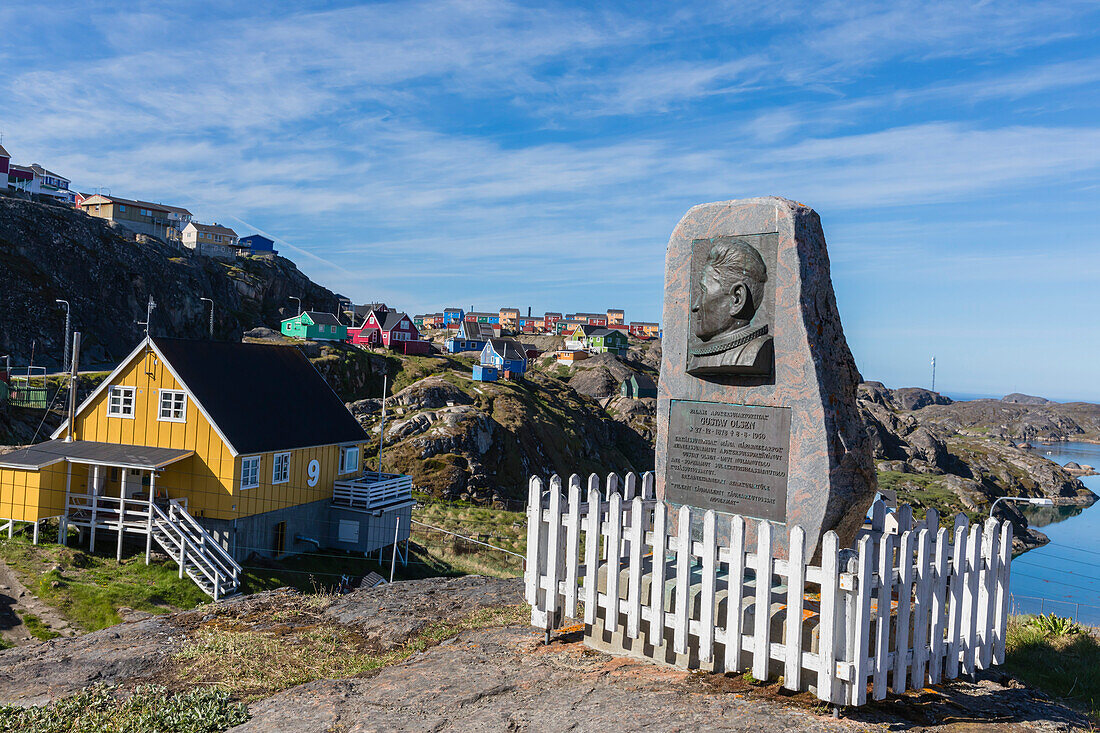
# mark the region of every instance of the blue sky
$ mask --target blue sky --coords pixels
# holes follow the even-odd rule
[[[361,302],[380,299],[416,313],[451,305],[569,310],[623,307],[632,321],[660,318],[664,247],[676,222],[694,203],[779,194],[813,206],[823,219],[845,332],[864,376],[895,386],[928,384],[931,355],[938,358],[937,386],[948,392],[1023,392],[1100,401],[1100,234],[1100,6],[1094,2],[672,3],[529,4],[476,0],[408,3],[50,2],[0,3],[0,130],[16,162],[39,162],[74,179],[74,187],[188,206],[201,219],[268,234],[314,279]]]

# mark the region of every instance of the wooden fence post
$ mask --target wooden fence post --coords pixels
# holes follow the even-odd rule
[[[896,650],[892,689],[895,694],[900,694],[906,691],[908,675],[907,657],[910,650],[910,627],[913,563],[913,543],[915,538],[913,531],[905,531],[901,534],[898,558],[899,578],[898,601],[896,619]]]
[[[842,684],[836,675],[838,613],[839,577],[839,543],[837,534],[831,530],[825,533],[822,543],[822,572],[820,612],[818,696],[822,699],[837,704],[843,703]]]
[[[689,589],[690,569],[692,563],[691,542],[691,509],[684,504],[679,511],[676,542],[676,576],[674,620],[674,651],[678,654],[686,654],[688,649],[688,633],[690,617],[689,603],[690,599]]]
[[[639,634],[641,615],[642,552],[644,543],[645,530],[647,524],[641,496],[633,496],[631,506],[631,517],[629,551],[628,579],[627,634],[632,639],[636,639]],[[632,488],[628,481],[628,493],[632,493]]]
[[[576,618],[578,595],[578,578],[580,523],[580,494],[581,484],[579,475],[573,474],[569,480],[567,507],[568,512],[565,557],[565,585],[565,605],[562,612],[569,618]]]
[[[785,636],[784,687],[798,692],[801,684],[802,658],[802,630],[805,584],[805,569],[804,558],[805,532],[800,526],[796,525],[789,530],[788,554],[787,601]]]
[[[717,560],[716,517],[713,510],[707,510],[704,515],[702,548],[701,581],[699,601],[700,605],[699,632],[699,659],[701,663],[710,662],[713,658],[715,615],[715,599]]]
[[[754,613],[753,676],[757,679],[763,681],[767,680],[770,657],[770,625],[772,572],[773,566],[771,534],[773,529],[768,521],[759,521],[757,535],[755,593]]]
[[[742,641],[743,629],[743,599],[745,579],[745,519],[739,515],[733,515],[730,522],[729,564],[725,632],[725,672],[740,672],[744,667],[742,661],[743,645]]]
[[[862,705],[867,701],[868,651],[870,639],[870,603],[873,586],[873,539],[869,536],[864,536],[858,543],[858,561],[856,573],[855,610],[851,625],[853,631],[851,646],[853,652],[851,658],[853,676],[851,694],[851,702],[855,705]]]
[[[667,509],[664,501],[657,501],[654,510],[652,553],[652,574],[650,586],[650,607],[651,611],[649,635],[650,644],[655,647],[659,646],[663,640],[665,628],[665,608],[667,541]]]
[[[894,583],[893,579],[895,535],[887,534],[882,536],[879,546],[879,581],[877,597],[876,636],[876,649],[873,682],[873,700],[884,700],[887,691],[886,684],[889,665],[889,653],[891,633],[892,601]]]
[[[596,624],[598,599],[600,547],[602,516],[602,503],[598,478],[593,474],[590,478],[589,483],[586,520],[585,525],[585,556],[584,619],[586,624],[590,626]]]

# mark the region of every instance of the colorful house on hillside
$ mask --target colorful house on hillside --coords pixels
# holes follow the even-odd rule
[[[621,384],[620,392],[623,396],[637,399],[646,398],[657,398],[657,386],[652,377],[647,374],[635,372]]]
[[[7,188],[9,182],[8,180],[10,164],[10,155],[2,145],[0,145],[0,187]]]
[[[562,319],[562,314],[557,312],[546,312],[543,317],[544,322],[543,327],[544,332],[549,333],[556,333],[555,328],[555,324]]]
[[[274,249],[274,241],[259,234],[252,234],[239,239],[236,246],[240,254],[246,254],[256,256],[264,256],[273,257],[277,255],[278,251]]]
[[[348,327],[340,323],[335,314],[312,311],[304,311],[296,316],[283,320],[281,326],[281,333],[286,336],[305,339],[333,341],[342,341],[348,338]]]
[[[500,313],[494,313],[470,311],[465,314],[464,318],[464,322],[479,323],[500,324]]]
[[[9,520],[39,524],[46,518],[60,519],[60,541],[68,543],[70,528],[79,528],[94,552],[96,543],[109,543],[121,558],[125,537],[136,537],[149,562],[153,546],[173,559],[206,592],[216,598],[235,592],[242,576],[240,562],[251,555],[278,557],[323,547],[362,552],[375,550],[407,537],[412,503],[410,477],[366,472],[362,464],[369,437],[300,349],[278,345],[153,338],[142,341],[75,411],[75,421],[63,423],[49,441],[0,456],[0,512]]]
[[[606,314],[577,313],[567,315],[566,320],[580,321],[590,325],[601,326],[607,326],[608,318]]]
[[[411,318],[403,312],[371,310],[360,327],[348,329],[350,343],[363,346],[389,348],[400,353],[409,355],[430,353],[431,347],[430,342],[422,339],[419,331]]]
[[[213,257],[235,257],[237,253],[236,248],[239,238],[233,229],[215,223],[211,225],[191,221],[183,229],[181,239],[183,246],[196,252],[201,255]]]
[[[460,308],[445,308],[443,312],[444,316],[444,326],[448,328],[458,328],[460,324],[464,321],[464,311]]]
[[[514,332],[517,328],[517,322],[520,313],[518,309],[514,308],[499,308],[499,323],[503,329]]]
[[[606,314],[607,318],[606,324],[609,326],[614,325],[624,325],[625,312],[621,309],[608,309]]]
[[[500,336],[501,330],[499,325],[483,323],[479,324],[475,323],[463,322],[459,327],[458,332],[445,340],[445,347],[448,353],[457,353],[465,351],[481,351],[489,340]]]
[[[627,334],[621,331],[602,327],[587,325],[578,326],[572,333],[567,334],[565,343],[566,349],[577,350],[585,350],[595,353],[605,353],[620,354],[625,352],[629,346],[629,340]]]
[[[554,332],[556,335],[560,335],[574,332],[578,326],[589,325],[586,320],[571,319],[562,319],[555,322],[554,327]]]
[[[80,201],[79,208],[90,216],[105,219],[116,223],[132,231],[157,237],[167,241],[170,225],[168,208],[160,205],[101,194],[95,194]]]
[[[629,334],[638,338],[653,338],[659,336],[660,332],[660,327],[658,323],[650,322],[631,322],[628,327]]]
[[[522,376],[527,368],[527,358],[521,345],[513,339],[507,338],[495,338],[489,340],[482,350],[480,360],[481,366],[494,367],[504,374],[506,378],[511,375]]]

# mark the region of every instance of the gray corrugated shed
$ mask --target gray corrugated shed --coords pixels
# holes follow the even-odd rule
[[[1,466],[36,470],[63,460],[78,463],[100,463],[112,466],[151,470],[160,468],[192,455],[195,451],[88,441],[75,441],[53,440],[34,445],[0,456]]]

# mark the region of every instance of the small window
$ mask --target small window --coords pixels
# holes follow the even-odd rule
[[[186,393],[178,390],[160,390],[158,421],[182,422],[186,422]]]
[[[290,453],[279,453],[274,455],[273,462],[273,467],[272,484],[278,484],[289,482],[290,474]]]
[[[121,205],[119,206],[120,212],[124,212],[126,211],[126,207],[125,205]]]
[[[259,486],[259,473],[261,460],[260,456],[247,457],[242,459],[240,489],[247,489],[255,488]]]
[[[135,387],[117,386],[112,386],[109,391],[108,402],[108,416],[119,417],[127,417],[132,418],[134,415]]]
[[[340,470],[341,475],[357,471],[359,467],[359,447],[348,447],[341,449]]]

